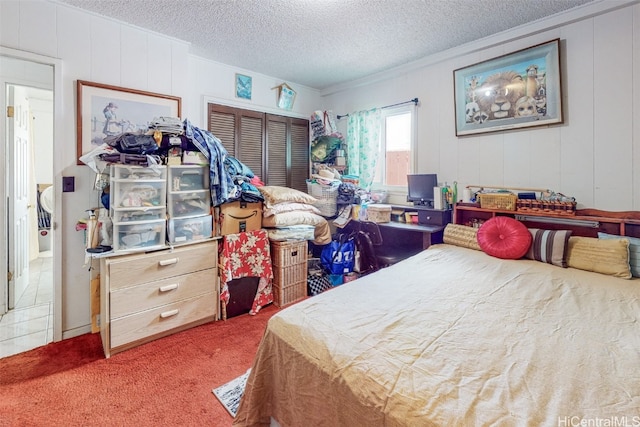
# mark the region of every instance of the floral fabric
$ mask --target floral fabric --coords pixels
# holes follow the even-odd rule
[[[376,164],[378,159],[380,139],[381,121],[381,114],[379,109],[355,112],[349,114],[347,137],[348,166],[349,174],[356,175],[359,177],[359,185],[364,189],[369,190],[374,179]]]
[[[246,277],[260,277],[256,296],[249,314],[255,315],[264,305],[273,302],[272,286],[273,275],[270,252],[270,245],[267,230],[261,229],[255,231],[232,234],[224,236],[220,248],[220,262],[221,300],[225,305],[229,303],[230,297],[228,282],[234,279]]]

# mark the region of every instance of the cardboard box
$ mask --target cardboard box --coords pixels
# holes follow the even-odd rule
[[[391,216],[391,206],[382,204],[370,204],[367,209],[367,220],[373,222],[379,223],[383,223],[390,222]]]
[[[185,150],[182,154],[182,164],[189,165],[187,164],[202,165],[208,165],[209,161],[203,153],[199,151],[191,151]]]
[[[262,228],[262,202],[250,203],[238,201],[221,204],[220,207],[219,219],[220,227],[220,234],[225,235],[258,230]]]

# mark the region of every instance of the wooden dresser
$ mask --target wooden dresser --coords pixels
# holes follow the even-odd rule
[[[104,351],[107,358],[116,353],[173,333],[217,319],[219,311],[219,286],[217,270],[218,253],[216,240],[199,243],[146,253],[115,256],[101,259],[100,290],[100,329]]]

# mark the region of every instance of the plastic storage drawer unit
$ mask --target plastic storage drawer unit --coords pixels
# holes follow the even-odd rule
[[[209,215],[193,217],[168,219],[168,241],[171,243],[183,243],[205,239],[211,237],[212,233],[212,216]]]
[[[143,248],[148,249],[154,247],[159,247],[164,246],[165,242],[166,225],[166,220],[147,221],[134,223],[113,223],[113,251],[130,250]]]

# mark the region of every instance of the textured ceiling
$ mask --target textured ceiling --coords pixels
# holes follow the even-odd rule
[[[396,67],[442,51],[598,0],[58,0],[58,1],[173,37],[191,43],[191,53],[223,63],[315,88],[322,89]]]

